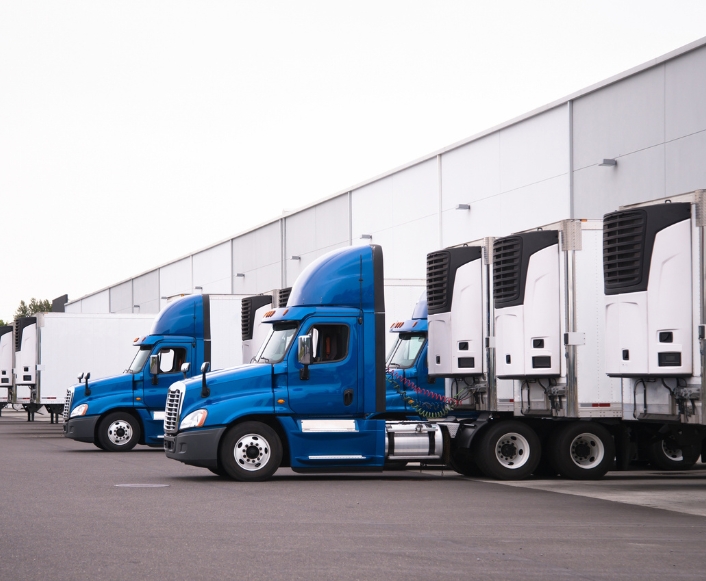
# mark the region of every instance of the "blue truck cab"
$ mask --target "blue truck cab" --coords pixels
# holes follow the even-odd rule
[[[297,472],[381,471],[387,462],[419,461],[446,465],[458,434],[475,426],[457,421],[398,421],[379,419],[386,410],[385,318],[383,260],[382,247],[371,245],[336,250],[319,258],[305,269],[293,286],[286,306],[268,311],[263,319],[273,327],[253,363],[174,383],[168,390],[164,427],[164,447],[167,457],[245,482],[269,479],[280,466],[288,466]]]
[[[433,417],[444,413],[445,407],[444,379],[429,377],[427,361],[428,325],[427,319],[428,313],[426,291],[419,299],[414,308],[411,319],[403,321],[394,322],[389,329],[397,338],[387,357],[386,366],[387,393],[385,417],[403,419]]]
[[[132,362],[123,374],[89,381],[89,377],[81,378],[84,382],[68,389],[64,410],[64,436],[78,441],[91,443],[107,451],[129,451],[138,443],[156,447],[162,446],[165,403],[169,386],[183,376],[188,376],[200,367],[201,363],[211,359],[209,295],[189,295],[170,303],[156,318],[149,335],[135,340],[134,345],[139,348]]]

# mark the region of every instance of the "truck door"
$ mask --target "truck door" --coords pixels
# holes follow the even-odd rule
[[[159,373],[154,376],[150,375],[149,360],[144,368],[144,375],[142,401],[145,407],[150,410],[161,412],[165,410],[166,397],[168,388],[175,382],[182,379],[181,369],[182,363],[189,362],[193,364],[193,349],[191,343],[187,344],[160,344],[153,350],[152,355],[159,355]],[[153,384],[153,377],[156,378],[156,384]]]
[[[296,414],[329,417],[355,415],[359,407],[358,380],[358,325],[355,317],[328,319],[315,319],[302,329],[301,334],[312,334],[313,344],[313,357],[312,364],[308,366],[308,379],[300,373],[303,367],[297,360],[297,349],[289,349],[288,380],[289,406]]]

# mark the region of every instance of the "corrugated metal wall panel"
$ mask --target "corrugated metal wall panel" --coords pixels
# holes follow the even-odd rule
[[[85,314],[101,314],[110,312],[110,294],[108,289],[107,289],[98,293],[82,299],[81,312]]]
[[[281,225],[278,221],[257,229],[233,240],[233,276],[237,273],[248,273],[257,269],[274,264],[281,264]]]
[[[706,130],[706,46],[666,63],[666,140],[669,141],[690,135],[696,132]]]
[[[110,313],[133,313],[132,281],[128,281],[109,289],[110,297]]]
[[[573,166],[576,171],[597,164],[604,158],[613,158],[626,155],[663,143],[665,134],[665,101],[664,66],[661,65],[577,99],[573,106],[573,134],[574,138],[573,153]]]
[[[140,276],[133,280],[133,304],[139,306],[139,313],[144,314],[159,313],[160,307],[159,271],[156,270]]]
[[[193,257],[193,287],[202,286],[203,293],[226,294],[231,293],[231,242],[229,241],[196,254]]]
[[[600,219],[606,213],[617,210],[619,206],[662,197],[665,195],[664,144],[642,150],[620,158],[616,167],[603,167],[595,165],[574,172],[575,214],[576,218]]]
[[[500,193],[500,145],[499,132],[443,154],[441,159],[442,189],[442,211],[453,210],[460,204],[471,204],[476,201],[496,195]]]
[[[181,294],[193,294],[192,271],[192,257],[188,257],[179,261],[160,268],[159,272],[160,296],[160,304],[162,309],[166,304],[166,298]]]
[[[569,141],[569,116],[567,106],[562,106],[502,130],[500,134],[500,192],[506,192],[569,173],[568,145]]]

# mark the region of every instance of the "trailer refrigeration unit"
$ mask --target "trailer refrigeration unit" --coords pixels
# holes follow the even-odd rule
[[[691,193],[623,208],[604,217],[604,253],[606,342],[605,346],[606,372],[622,382],[623,398],[623,418],[629,428],[630,441],[638,447],[637,454],[647,456],[660,468],[685,468],[693,465],[701,454],[706,431],[703,410],[704,386],[704,350],[706,295],[704,291],[706,244],[704,235],[706,190],[698,190]]]
[[[457,410],[494,411],[513,411],[513,387],[511,381],[498,381],[495,371],[494,319],[492,315],[492,296],[493,290],[492,261],[493,237],[430,253],[427,257],[427,294],[429,306],[429,345],[428,358],[429,372],[432,377],[446,378],[447,396],[457,398],[461,393],[466,395]]]
[[[466,474],[482,473],[500,479],[524,478],[537,470],[543,457],[542,469],[573,478],[599,478],[612,466],[614,450],[612,430],[622,414],[619,384],[605,375],[601,355],[604,330],[602,320],[601,221],[566,220],[535,230],[487,241],[487,265],[484,270],[480,248],[460,246],[428,255],[428,289],[443,288],[443,298],[433,312],[430,299],[430,367],[436,366],[437,374],[470,384],[477,399],[470,404],[483,411],[467,451],[454,457],[454,468]],[[434,264],[448,252],[448,267],[443,276],[435,276]],[[476,376],[470,376],[471,364],[475,364]]]
[[[33,316],[18,318],[14,324],[14,372],[15,390],[13,403],[23,405],[28,411],[28,419],[33,419],[33,415],[42,405],[49,411],[54,422],[54,415],[62,414],[67,386],[75,384],[77,373],[90,369],[94,377],[120,373],[135,352],[129,340],[147,331],[154,317],[148,315],[124,314],[102,315],[59,313],[39,313]]]
[[[5,326],[0,326],[0,414],[2,409],[13,401],[14,376],[13,374],[14,358],[14,337],[12,324]]]
[[[271,326],[262,324],[265,313],[275,307],[285,307],[292,287],[278,289],[258,295],[242,298],[241,323],[242,349],[242,363],[250,363],[256,356],[267,335],[271,330]]]

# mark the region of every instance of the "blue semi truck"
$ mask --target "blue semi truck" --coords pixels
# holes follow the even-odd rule
[[[156,447],[162,446],[165,403],[169,386],[182,377],[188,377],[197,372],[203,362],[208,361],[216,368],[227,368],[242,362],[241,339],[253,333],[253,323],[246,324],[254,316],[253,301],[260,303],[266,298],[271,301],[271,297],[245,297],[238,295],[204,295],[184,296],[171,301],[156,318],[149,335],[137,338],[134,343],[137,349],[134,359],[123,374],[91,381],[85,374],[80,380],[84,382],[67,390],[64,408],[64,435],[75,440],[93,444],[106,451],[129,451],[138,443]]]
[[[286,307],[269,310],[263,319],[273,327],[252,364],[209,374],[205,364],[200,378],[175,382],[168,391],[164,425],[164,446],[167,457],[243,481],[260,481],[271,477],[280,466],[288,466],[297,472],[381,471],[387,464],[414,461],[430,464],[452,464],[458,449],[468,449],[474,433],[488,420],[473,417],[415,421],[385,419],[389,377],[386,373],[383,255],[381,247],[374,245],[335,250],[308,266],[293,286]]]
[[[445,379],[430,377],[427,362],[428,336],[428,312],[426,291],[421,296],[414,308],[411,319],[394,322],[390,327],[389,332],[396,334],[397,338],[387,357],[386,367],[387,392],[384,419],[414,419],[443,417],[450,411],[449,400],[445,395]]]

